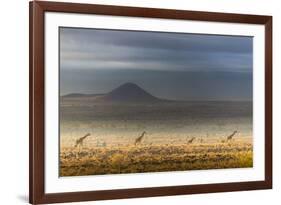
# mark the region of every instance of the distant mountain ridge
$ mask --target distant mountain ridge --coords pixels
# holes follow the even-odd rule
[[[73,93],[66,95],[65,95],[61,97],[67,98],[88,97],[92,97],[95,101],[100,102],[141,102],[139,103],[149,102],[147,103],[166,101],[152,95],[137,85],[137,84],[128,82],[130,83],[127,83],[123,84],[115,89],[114,89],[108,93],[104,94],[91,94]]]
[[[70,97],[68,98],[75,97],[90,97],[101,96],[105,94],[89,94],[75,93],[71,93],[63,96],[61,97]]]

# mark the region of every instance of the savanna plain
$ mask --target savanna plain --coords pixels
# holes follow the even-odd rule
[[[99,102],[92,97],[61,97],[60,102],[60,176],[75,176],[155,172],[237,168],[248,168],[253,166],[252,116],[252,102],[244,101],[204,101],[182,102],[174,101],[147,103],[111,103]]]

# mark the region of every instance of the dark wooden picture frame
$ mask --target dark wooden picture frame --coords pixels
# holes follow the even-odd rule
[[[191,11],[145,8],[110,6],[85,4],[48,2],[32,1],[29,6],[30,12],[30,33],[29,37],[30,47],[30,100],[30,120],[29,165],[29,202],[35,204],[48,203],[67,202],[97,200],[145,197],[190,194],[246,190],[267,189],[272,188],[272,16],[248,15]],[[98,191],[93,191],[46,194],[44,188],[44,132],[45,128],[44,123],[44,102],[45,98],[44,83],[44,16],[45,12],[57,12],[76,13],[121,16],[151,18],[174,19],[219,22],[238,23],[257,24],[265,26],[265,111],[265,148],[265,181],[258,181],[196,185],[173,186],[144,188],[126,189]]]

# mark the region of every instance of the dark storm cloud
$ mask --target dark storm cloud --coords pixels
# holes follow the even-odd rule
[[[210,69],[225,71],[247,71],[251,69],[252,65],[252,59],[251,57],[252,49],[250,37],[238,37],[209,35],[177,34],[170,33],[148,32],[119,31],[107,30],[83,29],[72,29],[66,28],[61,30],[61,49],[62,67],[65,68],[112,69],[137,69],[141,67],[143,69],[167,70],[171,69],[178,70],[205,70],[210,71]]]
[[[71,42],[71,44],[65,44],[65,48],[72,48],[80,50],[86,48],[91,51],[95,50],[95,48],[89,45],[104,45],[141,48],[177,50],[190,50],[194,52],[201,52],[214,51],[214,49],[218,52],[250,53],[252,51],[250,37],[237,37],[215,35],[189,34],[187,35],[182,33],[152,32],[126,31],[107,30],[89,29],[81,29],[61,28],[61,34],[65,42]],[[74,43],[79,39],[79,47]]]
[[[250,99],[252,95],[251,75],[252,71],[252,37],[225,36],[211,35],[185,34],[150,32],[120,31],[112,30],[83,29],[61,28],[60,31],[61,83],[62,93],[73,92],[106,92],[118,85],[129,81],[133,81],[146,87],[147,91],[154,91],[164,97],[178,99],[209,99],[213,98],[220,99]],[[224,87],[224,91],[220,91],[220,95],[209,96],[208,90],[216,89],[220,86]],[[188,90],[188,94],[183,94],[182,89],[176,93],[179,78],[182,86]],[[228,73],[237,73],[235,78],[239,85],[235,84],[232,77]],[[195,89],[195,85],[202,88],[200,91]],[[170,88],[164,85],[165,81],[169,84]],[[242,87],[241,95],[238,94]],[[159,82],[155,83],[156,78]],[[195,96],[195,92],[200,92],[196,95]],[[188,76],[183,79],[182,76]]]

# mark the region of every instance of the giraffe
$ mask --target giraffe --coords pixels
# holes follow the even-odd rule
[[[136,138],[135,142],[135,146],[138,144],[140,144],[143,138],[146,133],[145,130],[140,136]]]
[[[187,143],[190,144],[195,140],[195,137],[191,138],[190,141],[189,139]]]
[[[227,137],[227,141],[229,140],[233,140],[232,139],[237,132],[238,131],[234,131],[232,134]]]
[[[84,146],[83,145],[83,142],[87,137],[91,135],[92,134],[88,133],[86,135],[76,140],[75,144],[74,148],[75,146],[75,148],[79,146],[80,147]]]

